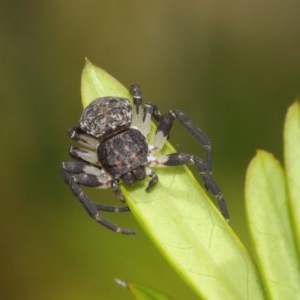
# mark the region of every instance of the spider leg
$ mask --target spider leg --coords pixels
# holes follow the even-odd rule
[[[106,219],[101,216],[98,211],[115,212],[124,212],[129,211],[129,207],[118,207],[95,204],[86,196],[83,190],[80,186],[81,185],[92,187],[106,188],[110,187],[110,182],[105,178],[104,173],[95,167],[89,165],[82,162],[63,162],[61,170],[62,176],[64,180],[69,186],[71,190],[74,195],[81,203],[89,215],[97,222],[111,230],[119,233],[131,235],[136,233],[130,229],[122,228]]]
[[[140,128],[143,120],[142,101],[142,93],[140,88],[138,84],[132,84],[130,88],[130,91],[133,97],[133,100],[134,106],[132,110],[132,117],[131,126],[135,126],[139,128]]]
[[[164,115],[160,115],[159,121],[153,143],[155,153],[156,152],[162,149],[167,140],[173,124],[175,117],[175,116],[170,110],[170,112]],[[157,106],[156,108],[155,106],[153,111],[157,110]]]
[[[157,122],[160,122],[163,116],[161,112],[159,110],[157,106],[157,105],[150,103],[149,104],[153,107],[153,111],[152,116]]]
[[[71,146],[69,152],[70,156],[74,158],[83,160],[87,162],[95,165],[98,164],[98,160],[97,153],[94,151],[86,149],[75,147]]]
[[[144,107],[143,117],[143,121],[141,125],[140,126],[140,131],[147,137],[150,132],[151,128],[151,122],[152,112],[153,110],[151,105],[147,104],[145,104]]]
[[[125,202],[125,198],[122,192],[121,191],[117,180],[112,180],[111,183],[111,187],[114,193],[118,199],[119,201],[124,202]]]
[[[146,191],[150,191],[158,182],[158,177],[156,173],[151,169],[150,168],[146,168],[146,175],[150,177],[151,178],[146,189]]]
[[[189,132],[195,137],[197,141],[201,143],[204,148],[206,152],[206,163],[208,171],[212,174],[212,149],[210,140],[208,138],[201,129],[198,128],[191,120],[188,116],[188,115],[183,112],[179,110],[174,110],[173,113],[174,113],[176,117]]]
[[[69,134],[70,138],[91,149],[96,149],[99,143],[100,142],[95,139],[82,133],[81,129],[78,127],[73,127],[69,129]]]
[[[134,105],[132,112],[132,117],[131,126],[139,128],[139,129],[146,137],[150,133],[151,125],[151,119],[153,111],[153,106],[150,104],[145,104],[143,110],[142,107],[143,107],[142,102],[142,94],[140,86],[137,84],[132,84],[130,88],[131,93],[133,97],[133,101]]]
[[[165,143],[168,137],[175,119],[178,119],[183,126],[188,130],[204,148],[206,152],[206,162],[207,168],[209,173],[212,174],[212,155],[211,142],[201,129],[198,128],[185,113],[179,110],[170,110],[167,114],[163,115],[158,110],[157,106],[152,105],[153,109],[152,117],[159,122],[153,144],[154,148],[157,151],[161,150]]]
[[[213,178],[207,167],[206,163],[198,157],[191,154],[181,153],[174,153],[155,158],[150,164],[150,166],[167,166],[190,165],[195,165],[198,171],[202,177],[206,188],[212,193],[217,200],[220,211],[228,223],[229,221],[229,213],[227,207],[226,202],[221,191],[221,190]]]

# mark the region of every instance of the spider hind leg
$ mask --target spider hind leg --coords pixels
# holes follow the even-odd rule
[[[94,204],[87,196],[84,192],[80,185],[92,187],[98,187],[103,188],[110,187],[110,183],[104,181],[100,182],[98,177],[95,175],[87,173],[88,168],[93,168],[99,170],[95,168],[82,162],[63,162],[61,170],[62,176],[65,182],[69,185],[70,189],[74,195],[80,202],[92,219],[93,218],[98,223],[115,232],[128,235],[134,235],[136,231],[126,228],[122,228],[108,220],[102,217],[99,213],[99,211],[112,212],[125,212],[129,211],[129,207],[120,207],[110,206],[98,204]]]

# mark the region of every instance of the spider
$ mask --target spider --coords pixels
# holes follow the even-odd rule
[[[158,177],[151,167],[156,167],[186,165],[195,165],[203,180],[205,186],[216,198],[222,214],[228,222],[229,216],[225,200],[220,189],[212,177],[212,154],[210,141],[202,131],[196,127],[187,115],[179,110],[171,110],[162,116],[156,105],[149,103],[143,105],[141,89],[138,84],[132,84],[130,90],[133,97],[133,105],[125,98],[111,96],[98,98],[91,102],[84,110],[77,126],[69,129],[70,138],[85,146],[86,148],[70,147],[70,156],[76,159],[75,161],[62,163],[62,177],[69,186],[72,192],[81,203],[90,216],[96,221],[107,228],[121,234],[135,234],[134,230],[120,227],[101,216],[100,212],[126,212],[130,209],[126,206],[111,206],[93,203],[84,192],[81,186],[95,187],[102,189],[110,188],[121,202],[126,201],[119,187],[119,183],[131,185],[138,181],[144,180],[147,175],[150,179],[145,191],[149,191],[158,183]],[[168,137],[175,119],[179,120],[186,129],[205,148],[206,159],[204,160],[192,154],[184,153],[173,153],[165,155],[156,155],[163,147]],[[157,128],[152,144],[148,142],[152,118],[158,123]]]

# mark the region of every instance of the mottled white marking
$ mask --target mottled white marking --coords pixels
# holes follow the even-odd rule
[[[141,125],[140,129],[143,134],[147,137],[150,132],[151,126],[151,113],[146,113],[146,115],[144,117],[144,121]]]
[[[161,150],[165,143],[167,139],[167,136],[164,135],[163,132],[160,131],[156,133],[153,144],[154,146],[157,150],[157,151]]]
[[[98,162],[98,158],[96,152],[94,152],[90,150],[84,149],[79,149],[81,148],[74,150],[75,152],[76,150],[76,156],[81,159],[90,163],[95,164]],[[73,148],[72,146],[70,149],[70,152],[73,151]]]

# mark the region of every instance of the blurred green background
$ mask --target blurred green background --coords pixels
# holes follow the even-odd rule
[[[232,226],[244,243],[250,247],[245,223],[243,187],[246,168],[256,149],[262,148],[271,151],[282,161],[282,131],[285,112],[300,91],[300,17],[300,2],[296,0],[282,1],[273,0],[209,1],[107,1],[79,0],[0,1],[0,98],[1,104],[0,117],[1,131],[0,164],[1,168],[0,251],[0,299],[131,299],[131,295],[113,282],[115,277],[141,282],[166,292],[177,299],[198,299],[171,269],[143,233],[131,214],[110,217],[124,227],[135,228],[139,234],[135,237],[120,236],[102,228],[89,218],[62,181],[59,170],[61,162],[69,160],[68,149],[71,144],[66,129],[76,124],[82,109],[80,101],[80,78],[85,56],[108,71],[127,86],[137,81],[142,87],[145,100],[157,103],[163,112],[173,107],[186,111],[211,139],[213,144],[214,174],[226,197],[230,209]],[[172,133],[171,142],[180,150],[203,155],[202,150],[180,126],[176,125]],[[90,196],[104,203],[118,204],[110,191],[91,191]]]

